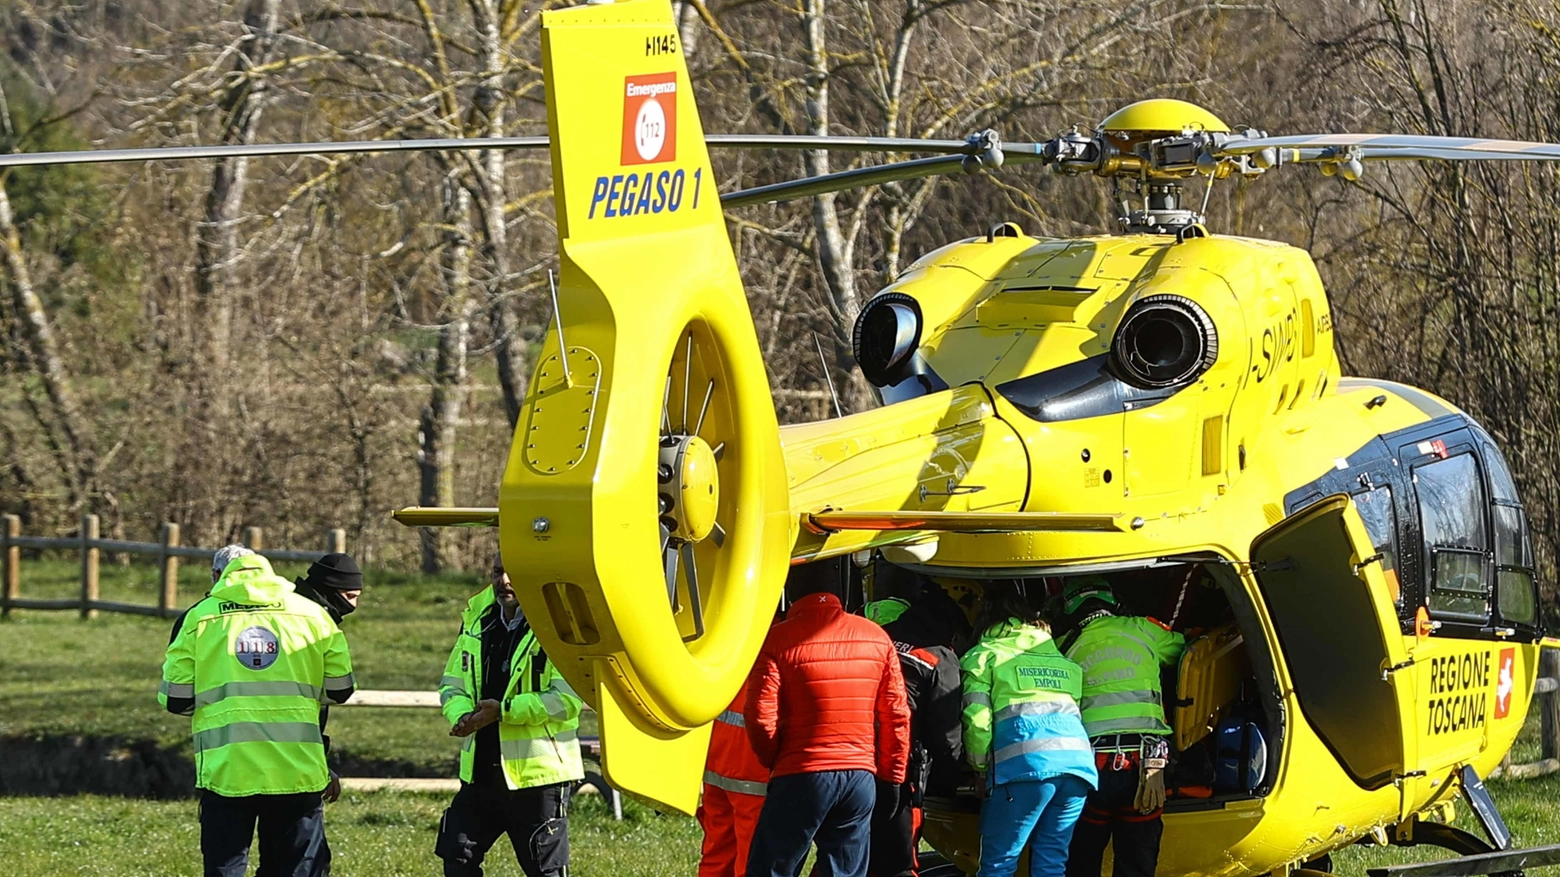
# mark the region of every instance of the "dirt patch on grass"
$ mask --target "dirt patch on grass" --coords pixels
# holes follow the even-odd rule
[[[61,736],[0,736],[0,796],[47,796],[89,794],[156,799],[188,798],[195,795],[195,769],[189,745],[167,746],[154,741],[83,735]],[[332,754],[331,766],[340,776],[397,778],[454,776],[455,763],[445,769],[407,761],[363,759],[344,752],[342,757]]]
[[[0,739],[0,795],[57,795],[94,794],[162,799],[192,796],[194,791],[195,770],[188,748],[161,746],[154,741],[90,736],[33,737],[13,736]]]

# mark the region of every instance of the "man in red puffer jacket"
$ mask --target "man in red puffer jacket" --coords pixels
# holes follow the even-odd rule
[[[747,877],[795,877],[814,840],[818,845],[817,872],[821,877],[864,877],[867,868],[870,823],[880,779],[895,795],[905,779],[909,759],[910,715],[897,652],[887,634],[866,618],[846,614],[840,600],[841,566],[834,560],[793,566],[786,590],[793,602],[785,620],[772,628],[749,679],[744,722],[755,753],[772,774],[748,858]]]

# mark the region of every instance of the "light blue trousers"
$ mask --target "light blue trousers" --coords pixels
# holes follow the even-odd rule
[[[1017,871],[1019,859],[1026,844],[1030,847],[1030,877],[1063,877],[1074,827],[1083,809],[1090,785],[1084,780],[1070,774],[1041,781],[1017,782],[995,786],[983,804],[980,820],[982,842],[978,877],[1012,877]]]

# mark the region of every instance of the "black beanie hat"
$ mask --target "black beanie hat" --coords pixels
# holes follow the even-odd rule
[[[363,578],[359,565],[349,556],[342,553],[331,553],[325,555],[311,565],[303,580],[317,589],[327,589],[343,591],[358,590],[363,589]]]

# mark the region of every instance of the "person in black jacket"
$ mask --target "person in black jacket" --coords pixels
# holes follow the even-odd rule
[[[897,796],[879,795],[880,802],[894,805],[874,809],[868,873],[871,877],[916,877],[919,867],[916,854],[920,838],[922,804],[927,795],[951,797],[959,784],[963,757],[961,714],[962,708],[960,666],[953,645],[968,638],[963,612],[942,588],[931,581],[922,581],[919,588],[899,583],[898,593],[911,605],[894,620],[883,625],[898,653],[911,713],[911,762],[905,785]],[[879,577],[912,575],[904,570],[879,568]]]
[[[295,580],[296,593],[321,605],[339,626],[343,618],[356,610],[363,587],[363,578],[359,565],[349,556],[342,553],[331,553],[325,555],[311,565],[304,576]],[[340,778],[335,770],[331,768],[329,784],[321,796],[326,803],[333,802],[339,798],[341,790]],[[327,757],[330,751],[330,738],[324,734],[328,722],[329,704],[320,704],[320,728]]]

